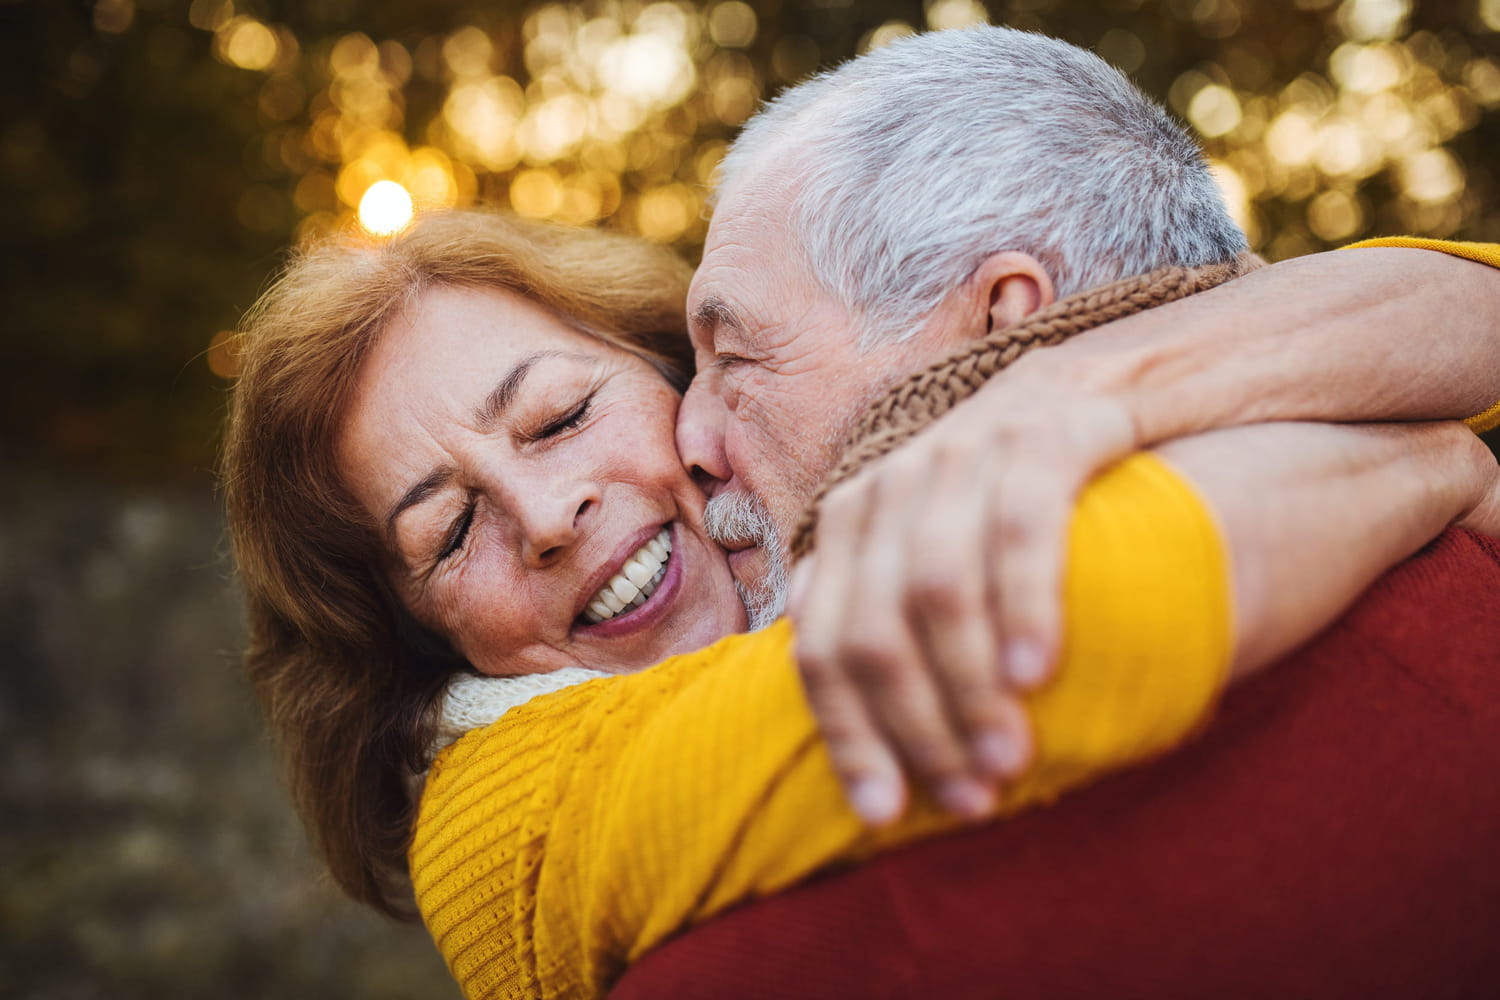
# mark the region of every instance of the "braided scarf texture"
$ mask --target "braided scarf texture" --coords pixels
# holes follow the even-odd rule
[[[1085,291],[1055,302],[1016,325],[996,330],[897,383],[870,406],[851,434],[840,459],[814,495],[794,531],[790,549],[793,558],[799,558],[813,549],[819,507],[826,494],[867,465],[900,445],[974,393],[991,377],[1031,350],[1057,344],[1088,330],[1208,289],[1248,273],[1264,262],[1248,252],[1228,261],[1196,267],[1167,267]]]

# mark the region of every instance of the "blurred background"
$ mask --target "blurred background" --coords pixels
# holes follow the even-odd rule
[[[706,229],[704,195],[727,142],[760,101],[817,70],[910,32],[989,21],[1050,33],[1099,52],[1201,133],[1224,194],[1258,250],[1276,260],[1376,234],[1410,233],[1500,242],[1500,0],[930,0],[516,3],[459,0],[0,0],[0,265],[6,358],[0,402],[0,712],[0,997],[456,997],[422,929],[385,922],[340,900],[323,881],[278,787],[272,758],[235,659],[242,632],[212,479],[217,433],[235,363],[228,332],[296,241],[341,225],[394,232],[421,208],[489,201],[530,216],[618,228],[697,253]]]

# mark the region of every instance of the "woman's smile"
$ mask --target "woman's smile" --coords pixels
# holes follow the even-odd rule
[[[419,622],[443,637],[480,672],[492,674],[536,673],[573,665],[616,671],[638,669],[744,628],[744,617],[723,553],[702,531],[703,496],[679,462],[673,434],[678,395],[650,363],[577,330],[532,301],[499,290],[441,286],[426,290],[392,321],[364,364],[339,440],[340,466],[349,488],[385,533],[393,587]]]
[[[672,559],[674,525],[666,525],[652,533],[647,541],[635,549],[618,569],[588,599],[575,627],[596,635],[613,637],[652,627],[668,613],[674,600],[680,595],[682,582],[681,561]],[[600,573],[610,573],[607,564]]]

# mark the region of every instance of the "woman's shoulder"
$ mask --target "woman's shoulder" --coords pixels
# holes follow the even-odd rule
[[[610,723],[642,723],[662,712],[693,711],[692,704],[722,686],[756,685],[758,680],[780,681],[789,670],[792,635],[790,624],[783,621],[759,632],[731,635],[705,648],[674,656],[645,670],[627,674],[609,674],[580,667],[526,678],[464,678],[449,690],[439,741],[440,748],[427,774],[424,799],[433,786],[451,780],[455,771],[480,763],[508,770],[547,757]]]

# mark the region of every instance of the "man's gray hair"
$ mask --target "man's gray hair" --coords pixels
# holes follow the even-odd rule
[[[722,164],[721,194],[772,163],[785,170],[794,194],[790,220],[814,277],[827,293],[861,316],[865,324],[864,347],[908,336],[986,257],[1006,249],[1030,253],[1048,270],[1059,297],[1167,265],[1194,266],[1225,260],[1246,249],[1245,236],[1230,218],[1196,142],[1168,114],[1098,56],[1056,39],[998,26],[906,37],[787,90],[749,121]]]

